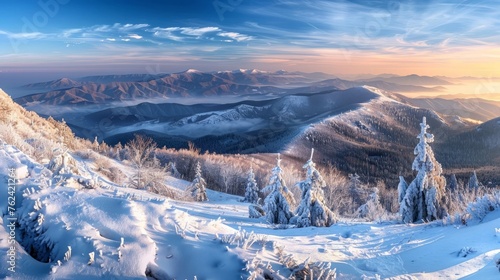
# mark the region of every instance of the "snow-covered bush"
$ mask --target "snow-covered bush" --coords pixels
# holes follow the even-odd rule
[[[302,197],[301,202],[296,212],[297,216],[292,219],[294,224],[298,227],[306,227],[311,226],[322,227],[326,227],[330,226],[336,222],[336,218],[332,211],[325,205],[323,189],[327,186],[318,170],[315,167],[315,165],[312,159],[314,151],[312,149],[310,158],[303,167],[306,171],[306,179],[298,183],[298,185],[302,191]]]
[[[295,280],[304,279],[327,280],[331,280],[336,279],[336,269],[331,267],[331,262],[311,262],[308,257],[304,262],[300,264],[292,271],[292,276],[288,279],[297,279]]]
[[[81,187],[88,189],[96,189],[101,187],[101,183],[99,178],[95,173],[92,178],[76,177],[66,177],[58,175],[53,177],[52,184],[54,186],[66,184],[64,185],[70,185],[74,182],[78,183]]]
[[[331,280],[336,279],[336,269],[331,267],[331,262],[311,262],[309,258],[306,259],[302,262],[297,261],[294,255],[286,253],[283,246],[274,246],[274,251],[277,256],[279,261],[283,266],[291,271],[290,276],[286,279],[293,279],[295,280],[304,279]]]
[[[75,175],[79,174],[79,173],[76,161],[68,152],[68,149],[58,148],[54,151],[54,156],[48,164],[47,168],[52,171],[54,175],[71,174],[75,174]]]
[[[289,191],[282,177],[281,160],[278,153],[277,164],[273,169],[271,176],[269,180],[269,184],[260,191],[264,193],[268,193],[264,201],[264,210],[266,213],[266,218],[269,223],[274,224],[289,224],[293,214],[290,208],[290,204],[294,202],[293,194]]]
[[[490,199],[490,195],[486,195],[484,196],[479,198],[474,202],[470,203],[467,207],[467,212],[471,217],[472,218],[481,221],[484,219],[487,214],[495,209],[495,207]]]

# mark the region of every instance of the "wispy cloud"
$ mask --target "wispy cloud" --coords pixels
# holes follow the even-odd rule
[[[129,23],[127,24],[116,23],[112,25],[96,25],[89,28],[84,28],[89,32],[111,32],[115,31],[122,32],[129,32],[134,30],[143,29],[149,27],[149,24],[131,24]]]
[[[143,38],[144,37],[136,34],[130,34],[126,36],[130,37],[129,38],[138,40]]]
[[[47,34],[46,34],[38,32],[32,32],[28,33],[24,32],[20,33],[14,33],[1,30],[0,31],[0,35],[3,35],[11,39],[24,39],[28,40],[31,39],[33,40],[45,38],[49,35]]]
[[[253,39],[252,36],[250,36],[242,34],[235,32],[220,32],[216,34],[222,37],[226,37],[232,40],[239,42],[251,40]]]
[[[187,27],[186,27],[179,28],[182,34],[193,36],[201,36],[207,33],[213,33],[211,32],[221,31],[220,28],[216,27],[205,27],[197,28]]]
[[[179,31],[179,27],[170,27],[164,28],[156,27],[147,31],[153,32],[153,34],[155,37],[167,39],[175,41],[182,41],[183,39],[183,37],[176,35],[175,34],[176,31]]]
[[[235,32],[226,31],[218,27],[167,27],[165,28],[157,27],[146,30],[152,32],[155,37],[167,39],[180,42],[191,39],[206,39],[211,41],[236,42],[248,41],[254,39],[253,36],[243,34]]]
[[[459,1],[448,0],[398,1],[332,1],[322,0],[297,2],[290,0],[280,0],[277,5],[269,6],[256,5],[247,11],[247,18],[251,18],[253,22],[249,22],[239,30],[245,32],[251,31],[260,38],[265,38],[271,43],[285,45],[289,42],[309,48],[319,48],[323,47],[336,48],[383,50],[391,46],[410,49],[419,48],[423,49],[471,45],[473,41],[478,40],[491,43],[498,42],[500,35],[497,29],[500,23],[500,11],[492,0],[474,1],[467,0]]]

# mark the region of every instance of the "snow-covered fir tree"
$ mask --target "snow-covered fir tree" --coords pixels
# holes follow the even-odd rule
[[[398,185],[398,202],[401,204],[406,194],[406,193],[408,186],[408,185],[403,176],[399,176],[400,181]]]
[[[355,205],[359,206],[360,205],[365,201],[366,197],[366,192],[362,183],[360,180],[360,176],[356,173],[348,175],[349,179],[349,192],[352,199]],[[353,211],[356,209],[354,207]]]
[[[400,205],[400,212],[403,222],[408,223],[416,222],[421,220],[425,220],[429,221],[442,218],[447,214],[443,200],[445,193],[446,179],[441,175],[442,167],[436,160],[433,152],[429,144],[434,141],[434,136],[427,132],[428,127],[425,116],[423,117],[420,134],[417,136],[420,140],[414,150],[416,157],[411,168],[418,173],[415,178],[410,184],[407,189],[403,200]]]
[[[469,189],[472,193],[473,191],[476,195],[479,188],[480,184],[478,179],[477,176],[476,171],[474,170],[470,178],[468,183]]]
[[[167,166],[167,172],[169,172],[170,176],[177,178],[181,178],[182,176],[178,170],[176,166],[175,162],[169,162]]]
[[[455,192],[458,190],[458,182],[455,174],[452,174],[450,178],[449,189],[450,191],[454,193]]]
[[[247,184],[245,192],[245,196],[243,200],[243,202],[245,202],[254,203],[254,204],[258,203],[259,197],[258,195],[259,191],[256,180],[255,179],[255,175],[253,171],[253,168],[251,166],[247,179]]]
[[[198,160],[196,167],[196,172],[194,180],[193,180],[190,188],[192,195],[196,201],[208,201],[208,198],[206,192],[206,182],[201,173],[202,173],[201,166],[200,162]]]
[[[295,201],[292,194],[287,187],[285,182],[282,176],[281,161],[280,156],[278,153],[277,165],[273,168],[271,178],[270,176],[269,185],[262,189],[261,192],[268,193],[264,201],[264,209],[266,213],[266,218],[269,223],[274,224],[289,224],[293,214],[290,208],[290,204],[294,203]]]
[[[298,185],[302,191],[302,197],[301,202],[296,212],[297,216],[293,219],[297,227],[306,227],[311,226],[322,227],[326,227],[330,226],[336,222],[336,218],[332,211],[325,205],[325,202],[323,190],[326,186],[326,184],[318,170],[316,169],[313,161],[312,161],[314,149],[312,149],[310,158],[303,167],[306,171],[306,179],[298,183]]]

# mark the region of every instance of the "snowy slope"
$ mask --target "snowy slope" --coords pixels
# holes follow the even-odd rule
[[[8,235],[6,209],[3,195],[1,207],[3,227],[0,227],[0,277],[9,279],[147,279],[212,279],[245,279],[253,272],[261,270],[274,271],[277,279],[285,279],[292,273],[283,263],[321,262],[336,270],[338,279],[374,279],[378,277],[394,279],[453,279],[465,277],[469,279],[498,279],[500,273],[494,263],[500,256],[500,219],[500,211],[491,212],[483,222],[470,221],[468,226],[442,226],[439,222],[415,225],[404,225],[393,222],[381,223],[367,223],[343,221],[328,228],[303,228],[277,229],[261,220],[248,218],[248,204],[239,202],[240,197],[209,191],[209,202],[202,203],[170,200],[139,190],[122,188],[101,179],[103,187],[98,189],[80,189],[73,180],[56,186],[49,171],[12,146],[0,145],[0,177],[8,176],[8,168],[14,167],[19,181],[17,192],[17,217],[20,224],[28,225],[33,238],[33,248],[50,255],[50,261],[46,263],[35,260],[21,246],[17,246],[16,273],[7,271]],[[180,190],[185,189],[190,183],[170,177],[168,184]],[[92,176],[85,163],[77,158],[79,176],[87,177]],[[0,183],[0,191],[6,193],[7,184],[3,179]],[[471,247],[470,253],[466,255],[459,251]],[[89,252],[95,254],[95,262],[90,262]],[[71,256],[64,260],[70,245]],[[20,240],[21,234],[19,228],[16,234]]]

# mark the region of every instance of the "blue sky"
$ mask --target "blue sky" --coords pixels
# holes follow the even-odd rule
[[[321,71],[339,75],[351,75],[365,73],[380,73],[444,75],[477,75],[490,76],[500,69],[500,52],[497,46],[500,41],[500,5],[494,1],[411,0],[391,1],[359,1],[223,0],[190,1],[124,0],[120,1],[100,0],[42,0],[38,1],[0,1],[0,69],[1,73],[22,72],[66,73],[75,76],[79,75],[117,73],[175,72],[190,68],[209,71],[242,68],[277,69],[312,71]]]

